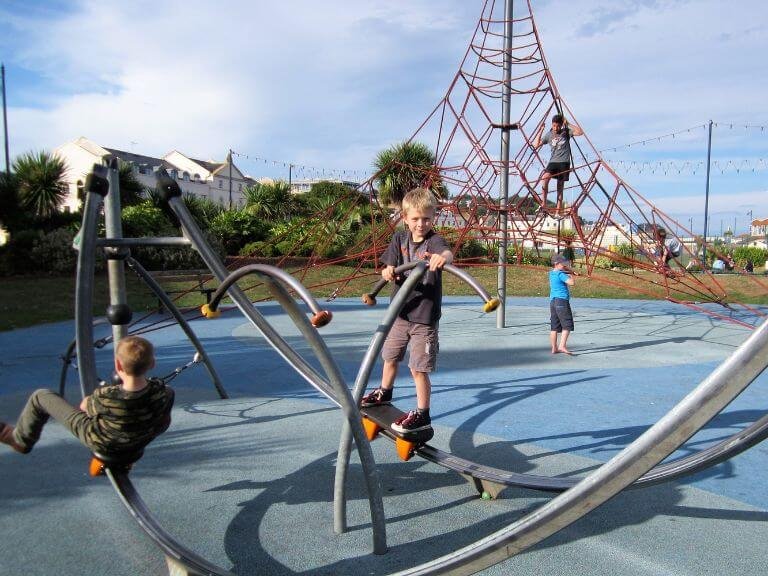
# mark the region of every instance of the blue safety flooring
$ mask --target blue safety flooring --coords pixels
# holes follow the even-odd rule
[[[510,486],[493,501],[482,500],[462,477],[417,458],[402,463],[386,439],[372,443],[384,494],[389,553],[373,555],[367,498],[358,460],[353,458],[349,488],[349,531],[338,536],[333,530],[333,478],[342,414],[292,370],[235,308],[215,320],[195,319],[191,324],[214,363],[231,398],[220,400],[202,364],[189,367],[172,382],[178,394],[172,428],[151,445],[130,476],[165,529],[194,551],[236,574],[386,574],[406,569],[466,546],[513,522],[549,500],[551,495]],[[479,463],[522,473],[582,476],[611,458],[672,408],[751,334],[745,327],[676,304],[631,300],[574,300],[576,329],[568,343],[575,356],[549,354],[548,302],[542,298],[511,298],[506,302],[506,328],[496,328],[496,314],[485,315],[477,298],[446,298],[441,324],[439,370],[433,374],[432,417],[436,432],[432,445]],[[514,573],[532,575],[765,574],[763,549],[768,537],[768,448],[762,443],[733,459],[689,478],[649,488],[627,491],[533,548],[481,573],[487,576]],[[24,456],[0,450],[0,574],[151,575],[165,571],[163,556],[122,506],[106,480],[87,476],[89,453],[56,424],[50,424],[32,454]],[[66,322],[0,333],[0,419],[13,421],[30,391],[40,387],[58,388],[62,356],[74,333],[73,322]],[[335,316],[321,332],[350,387],[388,301],[373,309],[349,298],[323,303]],[[768,375],[764,374],[678,452],[678,456],[698,451],[752,423],[768,411]],[[136,327],[155,343],[158,355],[156,374],[167,374],[191,361],[194,350],[178,327],[154,315]],[[258,309],[286,340],[318,368],[309,347],[277,304],[257,304]],[[403,365],[393,401],[404,410],[415,404],[414,387]],[[101,376],[109,376],[111,346],[96,351]],[[710,310],[756,324],[761,318],[713,306]],[[76,371],[68,370],[67,397],[79,401]],[[381,368],[377,362],[370,385],[377,385]],[[109,335],[109,327],[96,326],[96,337]]]

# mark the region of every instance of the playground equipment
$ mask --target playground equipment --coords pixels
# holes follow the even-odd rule
[[[344,416],[337,463],[334,498],[334,529],[339,532],[346,530],[346,473],[352,440],[361,456],[371,512],[374,553],[386,552],[386,527],[376,467],[357,407],[377,354],[409,288],[405,288],[392,300],[362,362],[351,393],[316,328],[332,318],[320,308],[302,286],[280,270],[262,266],[230,274],[214,254],[184,206],[177,184],[165,174],[159,174],[159,190],[181,224],[183,239],[123,239],[114,222],[119,210],[108,207],[115,190],[114,171],[98,166],[86,181],[86,197],[78,260],[76,347],[82,393],[88,394],[97,381],[91,312],[95,247],[110,249],[109,279],[120,277],[123,262],[140,271],[125,249],[143,243],[188,245],[198,251],[220,285],[204,315],[214,316],[225,293],[296,372],[341,408]],[[473,229],[495,238],[498,231],[521,242],[545,238],[559,246],[561,233],[540,232],[536,219],[517,220],[509,217],[526,215],[533,181],[543,161],[530,147],[535,128],[552,112],[565,110],[545,63],[529,7],[524,15],[513,15],[511,0],[503,19],[492,16],[494,3],[487,3],[476,34],[456,82],[430,118],[449,117],[454,121],[438,149],[442,177],[459,187],[464,203],[453,206],[466,221],[479,223]],[[743,431],[698,454],[656,467],[747,387],[768,366],[768,322],[764,322],[727,360],[654,426],[607,463],[581,480],[543,478],[484,467],[423,445],[413,448],[413,453],[466,475],[479,491],[493,493],[510,484],[564,493],[525,517],[467,547],[399,574],[470,574],[497,563],[537,543],[591,511],[626,487],[660,482],[713,465],[761,441],[768,433],[768,417],[763,417]],[[643,242],[643,233],[635,237],[631,224],[639,220],[672,228],[673,223],[625,184],[601,159],[588,161],[582,152],[572,164],[579,186],[569,217],[577,233],[575,245],[584,249],[587,271],[594,270],[598,256],[625,263],[625,256],[600,248],[600,238],[609,224],[626,231],[624,239],[634,247]],[[132,515],[163,550],[170,565],[189,574],[228,574],[175,541],[156,521],[132,485],[123,465],[104,462],[105,471]],[[299,356],[253,306],[234,282],[251,273],[263,277],[273,297],[286,311],[320,360],[325,377]],[[522,76],[529,85],[519,122],[492,123],[483,102],[502,89],[509,94],[511,76],[498,83],[484,80],[483,68],[500,69],[513,59],[532,71]],[[717,285],[692,277],[663,277],[653,281],[664,283],[670,300],[670,282],[678,282],[684,293],[695,299],[723,300]],[[521,136],[524,145],[517,157],[494,163],[484,150],[495,133],[508,139],[513,132]],[[516,200],[496,205],[486,191],[513,168],[522,183]],[[112,300],[113,339],[120,339],[130,315],[117,279]],[[502,25],[507,31],[508,50],[492,50],[484,41],[490,30]],[[107,238],[96,238],[96,222],[102,198],[107,204]],[[450,146],[463,139],[469,154],[450,169]],[[587,231],[577,217],[590,208],[599,214],[597,227]],[[311,323],[290,295],[292,289],[308,304],[314,315]],[[504,293],[497,299],[482,295],[486,312],[498,307],[503,314]],[[512,23],[521,28],[514,37],[528,39],[528,46],[512,46]],[[416,263],[406,283],[418,281],[425,264]],[[495,223],[480,223],[479,208],[493,212]],[[482,117],[488,126],[478,132],[471,128]],[[174,316],[183,328],[186,320],[177,309]],[[379,288],[369,294],[367,303],[374,303]],[[376,258],[376,252],[365,252],[360,259]],[[634,206],[632,215],[623,206]],[[632,261],[640,267],[651,264]],[[211,362],[205,361],[213,377]]]
[[[659,482],[712,465],[745,449],[764,438],[768,429],[768,415],[742,432],[699,454],[653,469],[655,465],[676,449],[746,387],[768,364],[768,325],[763,324],[730,358],[662,420],[608,463],[582,480],[551,479],[499,471],[456,458],[425,445],[415,449],[413,453],[448,467],[468,477],[478,490],[493,495],[502,487],[512,484],[552,491],[568,490],[537,511],[471,546],[401,574],[471,573],[497,562],[532,545],[573,521],[634,482],[640,485]],[[320,377],[280,338],[276,344],[287,362],[320,391],[339,405],[347,404],[353,417],[345,419],[338,459],[334,510],[336,532],[345,531],[346,456],[351,446],[350,429],[362,429],[356,404],[362,394],[381,345],[408,293],[424,272],[426,263],[416,262],[402,290],[392,300],[364,358],[351,395],[341,380],[341,390],[350,398],[345,404],[339,397],[339,387]],[[177,542],[160,526],[132,486],[124,463],[109,463],[104,463],[105,471],[131,513],[165,552],[169,565],[188,574],[227,574],[226,570],[214,566]],[[267,267],[257,271],[269,278],[271,290],[314,347],[325,355],[325,363],[332,365],[332,358],[311,324],[278,279],[284,276],[280,273],[271,274]],[[88,233],[94,226],[97,209],[86,209],[79,259],[88,263],[87,251],[95,251],[95,235]],[[94,324],[81,305],[90,305],[90,295],[78,286],[78,294],[83,295],[78,308],[78,323],[90,344],[94,338],[86,331]],[[187,218],[182,204],[175,206],[186,234],[195,240],[199,232]],[[386,550],[383,529],[376,526],[377,517],[372,513],[374,532],[374,551]],[[161,174],[160,182],[168,186],[169,203],[174,206],[174,189]],[[222,282],[231,295],[236,287],[225,273]],[[90,186],[87,205],[100,188]],[[367,446],[365,435],[360,441],[353,435],[356,446]],[[310,306],[316,318],[322,310],[315,303]],[[79,355],[81,384],[84,389],[82,360]],[[215,312],[220,295],[211,300]],[[78,279],[90,277],[79,269]],[[487,295],[481,295],[487,309]],[[374,465],[370,477],[376,479]],[[202,254],[207,248],[200,244]]]

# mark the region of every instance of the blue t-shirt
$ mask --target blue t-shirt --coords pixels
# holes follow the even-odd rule
[[[562,299],[569,300],[570,296],[569,292],[569,288],[566,282],[570,278],[568,274],[560,270],[553,269],[549,272],[550,290],[550,299],[560,298]]]

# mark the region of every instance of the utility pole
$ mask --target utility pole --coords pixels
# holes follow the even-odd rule
[[[232,150],[230,147],[227,159],[229,166],[229,210],[232,210]]]
[[[288,178],[289,190],[292,186],[292,171],[293,165],[289,163],[289,173]]]
[[[747,232],[750,237],[751,237],[752,233],[752,227],[751,229],[752,223],[753,214],[752,210],[751,210],[747,212],[748,219],[747,226]]]
[[[3,113],[4,139],[5,162],[6,174],[8,177],[10,174],[9,147],[6,100],[6,90],[5,69],[4,64],[0,64],[0,76],[2,80],[2,91]]]
[[[710,184],[711,147],[712,143],[712,131],[713,121],[710,119],[708,126],[708,141],[707,158],[706,177],[705,200],[704,229],[704,237],[702,266],[706,267],[706,247],[708,228],[708,208]]]

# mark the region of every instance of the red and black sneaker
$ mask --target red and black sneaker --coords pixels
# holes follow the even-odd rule
[[[426,431],[431,429],[431,419],[428,412],[423,412],[416,410],[412,410],[407,413],[396,420],[391,426],[392,429],[400,433],[419,432]]]
[[[393,390],[389,389],[377,388],[363,397],[361,401],[361,407],[370,407],[390,404],[391,402]]]

